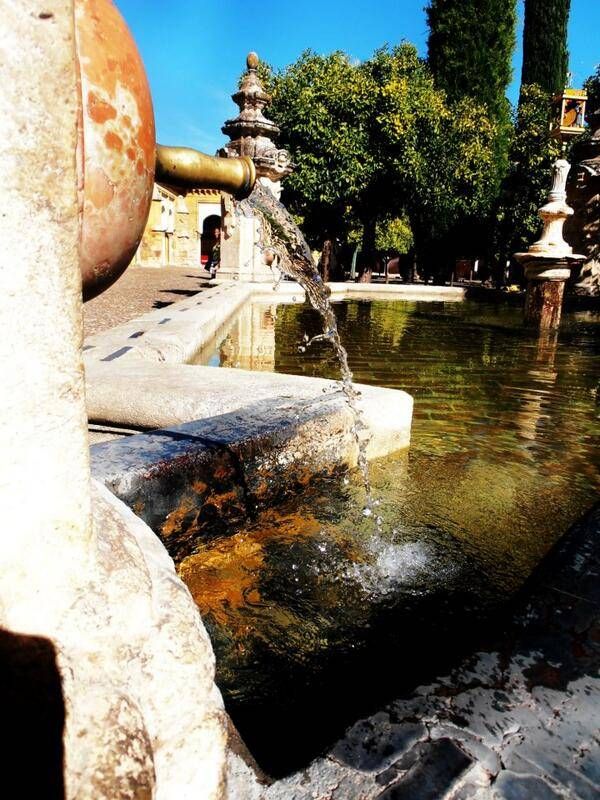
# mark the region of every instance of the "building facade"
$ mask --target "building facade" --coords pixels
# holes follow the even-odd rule
[[[192,190],[184,194],[178,193],[177,189],[166,185],[155,183],[149,218],[133,264],[144,267],[180,267],[200,269],[206,265],[217,239],[221,226],[222,206],[220,193],[212,190]]]

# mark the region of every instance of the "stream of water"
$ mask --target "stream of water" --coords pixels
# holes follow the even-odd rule
[[[356,391],[352,383],[353,375],[350,369],[346,350],[342,344],[334,311],[326,288],[315,266],[310,248],[302,233],[285,207],[277,200],[269,189],[257,182],[251,195],[239,204],[242,212],[258,215],[262,222],[264,248],[270,248],[277,256],[276,265],[283,274],[296,281],[305,291],[310,304],[321,315],[323,332],[304,339],[306,349],[320,341],[326,341],[331,344],[339,365],[341,375],[340,386],[354,418],[352,430],[357,446],[357,461],[365,488],[366,498],[363,514],[371,517],[373,504],[367,456],[368,430],[363,420]]]

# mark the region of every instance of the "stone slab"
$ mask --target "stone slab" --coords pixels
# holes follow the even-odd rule
[[[267,422],[282,419],[281,414],[285,408],[285,424],[299,425],[316,417],[324,417],[335,407],[337,413],[342,410],[349,424],[352,420],[339,386],[335,381],[274,373],[173,364],[152,365],[132,359],[128,364],[96,363],[86,368],[87,405],[90,422],[150,429],[167,427],[197,420],[204,421],[206,429],[210,429],[209,419],[214,418],[215,430],[220,426],[219,418],[228,414],[236,415],[237,424],[247,433],[250,420],[262,419]],[[386,455],[409,445],[413,402],[411,396],[402,391],[356,384],[364,421],[369,431],[368,458]]]
[[[321,380],[316,395],[313,381],[299,377],[174,365],[165,365],[161,380],[146,405],[138,404],[132,409],[131,396],[143,401],[148,365],[133,364],[131,369],[121,366],[117,391],[114,372],[106,383],[99,377],[93,385],[104,387],[109,394],[111,416],[121,407],[123,416],[159,429],[161,419],[168,423],[160,429],[94,445],[91,449],[93,473],[165,540],[173,557],[183,558],[195,536],[221,533],[251,516],[258,508],[301,490],[316,477],[357,463],[357,446],[352,430],[355,422],[336,383]],[[409,445],[412,399],[403,392],[365,387],[361,402],[368,411],[367,422],[373,434],[367,450],[370,457]],[[168,425],[177,416],[194,420],[177,425]],[[402,430],[398,418],[405,419]]]

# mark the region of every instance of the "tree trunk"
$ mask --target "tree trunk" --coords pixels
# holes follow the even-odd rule
[[[363,221],[362,255],[359,273],[358,282],[363,283],[367,283],[371,282],[372,271],[375,265],[376,255],[376,248],[375,244],[376,236],[376,218],[368,218]]]
[[[332,269],[333,245],[333,238],[326,238],[323,243],[320,265],[320,272],[323,282],[326,283],[330,281],[331,269]]]

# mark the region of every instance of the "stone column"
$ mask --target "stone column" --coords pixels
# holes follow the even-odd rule
[[[263,114],[271,100],[258,77],[259,58],[255,53],[250,53],[246,61],[247,71],[242,80],[240,89],[231,97],[241,110],[237,117],[226,121],[221,131],[231,138],[219,154],[224,157],[248,156],[254,161],[258,180],[279,199],[281,192],[281,182],[294,168],[287,150],[277,148],[274,142],[280,132],[279,128]],[[240,212],[233,201],[226,199],[224,203],[219,279],[246,282],[271,282],[279,275],[265,261],[262,245],[262,227],[260,219],[252,214],[246,215]]]
[[[571,165],[564,159],[558,159],[553,166],[553,183],[548,198],[548,202],[538,211],[543,224],[543,229],[540,239],[533,244],[526,253],[515,253],[515,258],[523,264],[526,278],[528,282],[525,310],[525,323],[545,332],[557,329],[560,323],[565,284],[571,273],[571,267],[584,260],[583,256],[574,254],[572,249],[563,239],[563,227],[566,219],[573,214],[573,210],[566,204],[566,183]]]
[[[76,69],[73,0],[32,0],[26,3],[2,3],[2,80],[0,84],[0,170],[4,195],[3,212],[0,216],[0,316],[3,328],[0,344],[2,418],[0,424],[0,491],[3,519],[0,549],[0,624],[23,633],[52,633],[72,600],[71,588],[83,571],[91,543],[90,478],[82,358],[82,309],[79,261],[79,208],[76,163],[79,94]]]

